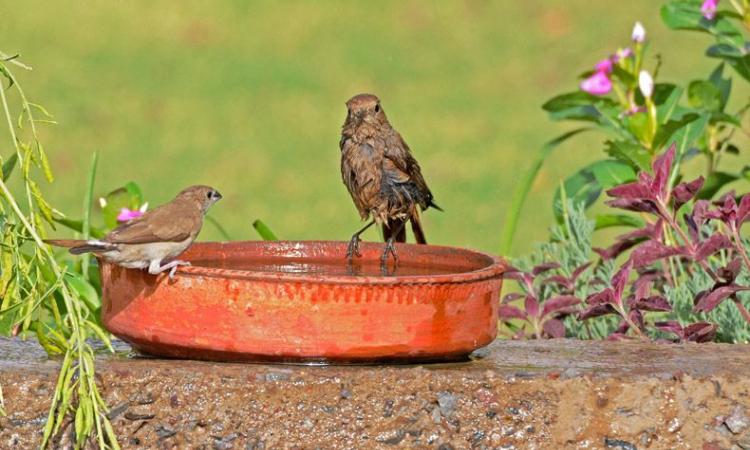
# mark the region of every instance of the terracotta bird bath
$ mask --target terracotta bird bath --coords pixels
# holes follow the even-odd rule
[[[501,259],[465,249],[426,245],[397,244],[399,263],[394,272],[392,260],[388,274],[382,272],[378,261],[384,244],[362,243],[361,254],[350,267],[344,258],[347,242],[303,241],[247,241],[226,243],[196,243],[180,258],[192,261],[192,266],[180,268],[172,281],[164,273],[154,277],[143,271],[126,269],[100,261],[103,291],[103,321],[108,330],[144,353],[166,357],[229,361],[265,361],[323,363],[422,362],[465,359],[470,352],[491,342],[496,336],[498,298],[505,264]]]

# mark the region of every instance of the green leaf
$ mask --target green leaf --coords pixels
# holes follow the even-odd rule
[[[739,117],[736,117],[732,115],[724,113],[719,111],[720,112],[715,112],[711,113],[710,119],[710,123],[714,124],[717,123],[723,123],[730,124],[736,127],[741,127],[742,125]]]
[[[697,198],[704,199],[708,199],[713,198],[716,193],[718,192],[727,184],[737,180],[741,176],[724,172],[716,171],[708,175],[705,180],[703,187],[697,195]]]
[[[554,113],[563,112],[572,108],[590,106],[599,99],[595,96],[582,91],[574,91],[576,92],[567,93],[556,96],[544,103],[541,108],[550,113]]]
[[[678,106],[679,101],[682,96],[684,89],[673,84],[660,83],[655,85],[653,97],[653,100],[656,105],[657,113],[657,119],[660,124],[668,122],[676,110]]]
[[[700,5],[695,1],[689,2],[673,0],[662,6],[661,11],[662,22],[670,28],[675,29],[683,29],[701,31],[706,31],[705,24],[702,24],[704,18],[700,12]]]
[[[674,142],[677,146],[677,155],[681,158],[703,134],[710,117],[709,114],[700,114],[697,118],[686,123],[682,126],[674,130],[672,134],[668,136],[664,135],[659,146],[669,147]],[[692,114],[687,115],[692,117]]]
[[[123,186],[131,196],[135,202],[139,205],[143,204],[144,200],[141,189],[135,182],[130,181]]]
[[[619,120],[620,109],[616,103],[610,99],[605,97],[597,97],[582,91],[574,92],[560,95],[550,100],[543,105],[543,109],[549,113],[551,119],[556,121],[565,120],[573,120],[597,123],[616,132],[621,133],[625,131]]]
[[[686,127],[691,123],[699,119],[700,116],[696,113],[690,113],[681,116],[679,119],[670,120],[659,128],[653,141],[653,148],[661,148],[661,147],[671,143],[672,136],[680,130]]]
[[[744,48],[738,48],[732,45],[722,44],[718,44],[708,48],[706,52],[707,56],[721,59],[728,63],[737,73],[750,82],[750,55],[746,54]]]
[[[623,84],[627,86],[632,87],[636,85],[636,79],[634,75],[627,71],[617,64],[613,64],[613,69],[612,74],[616,79],[620,80]]]
[[[688,102],[693,108],[710,111],[719,111],[722,107],[722,92],[711,81],[703,80],[693,80],[688,87]]]
[[[598,122],[600,115],[592,104],[597,100],[594,96],[584,92],[583,91],[565,94],[555,97],[544,104],[542,108],[549,113],[550,118],[557,121],[566,120],[573,120],[594,122]]]
[[[628,164],[615,160],[601,160],[590,164],[565,180],[562,184],[566,196],[574,205],[583,204],[586,209],[597,200],[603,190],[635,180],[636,173]],[[556,217],[560,222],[563,217],[561,191],[558,186],[553,201],[553,209]]]
[[[727,103],[731,93],[732,83],[732,79],[728,77],[724,79],[723,75],[724,63],[720,63],[709,76],[710,82],[717,88],[720,93],[720,110],[723,111]]]
[[[0,314],[0,336],[4,336],[8,337],[11,336],[14,327],[16,323],[19,319],[18,315],[19,313],[19,308],[23,303],[17,303],[14,307],[3,310]]]
[[[504,224],[501,233],[500,255],[505,255],[509,254],[511,250],[515,233],[522,209],[531,187],[546,159],[556,147],[572,137],[585,131],[591,130],[591,128],[580,128],[566,133],[546,143],[541,150],[531,166],[516,185],[512,196],[511,205],[506,214]]]
[[[636,173],[631,166],[626,163],[614,160],[602,160],[594,163],[588,166],[596,179],[603,188],[606,189],[635,180]]]
[[[626,120],[625,118],[629,130],[636,138],[642,142],[646,142],[650,141],[649,137],[650,129],[650,124],[648,114],[644,112],[640,112],[627,116]]]
[[[2,165],[2,180],[7,181],[12,172],[16,165],[17,161],[17,153],[13,153]]]
[[[621,214],[603,214],[595,216],[595,229],[599,230],[612,227],[618,227],[622,226],[627,227],[640,228],[645,225],[644,221],[634,216]]]
[[[602,191],[602,187],[593,174],[589,167],[585,167],[566,179],[562,183],[566,196],[574,205],[583,204],[586,209],[593,204],[598,198]],[[559,224],[563,219],[563,213],[562,194],[559,186],[555,192],[553,202],[553,212]]]
[[[745,52],[740,48],[731,45],[725,44],[717,44],[708,48],[706,51],[707,56],[718,58],[721,58],[729,60],[745,57]]]
[[[621,137],[626,138],[630,137],[631,133],[626,128],[622,122],[622,110],[618,105],[611,101],[599,101],[594,106],[599,115],[598,123],[605,128]]]
[[[276,236],[266,224],[261,220],[257,219],[252,224],[255,229],[262,239],[268,241],[275,241],[279,239]]]
[[[68,286],[77,292],[79,296],[84,302],[88,309],[98,317],[101,306],[101,300],[95,288],[85,279],[79,273],[68,271],[65,275],[65,280]]]
[[[732,20],[733,15],[722,12],[717,13],[713,20],[709,20],[704,17],[700,11],[701,1],[697,0],[673,0],[665,4],[661,9],[661,14],[663,22],[669,27],[673,29],[698,31],[708,33],[714,35],[720,43],[730,44],[739,47],[743,46],[744,42],[742,33],[735,25]]]
[[[649,152],[639,144],[631,141],[614,141],[610,140],[605,142],[605,152],[614,158],[628,164],[637,171],[649,171],[651,166],[651,156]]]

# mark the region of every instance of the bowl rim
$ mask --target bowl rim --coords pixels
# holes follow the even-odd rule
[[[458,284],[482,281],[501,277],[509,265],[504,258],[471,249],[450,246],[413,244],[409,243],[397,243],[397,247],[413,247],[423,249],[432,249],[442,252],[454,252],[470,256],[486,258],[490,261],[489,265],[476,270],[451,274],[421,275],[393,276],[389,277],[349,275],[304,275],[265,271],[250,272],[245,270],[217,268],[198,266],[181,266],[177,267],[177,273],[183,276],[195,277],[226,278],[244,280],[324,284],[367,285],[389,286],[403,285]],[[233,245],[277,246],[292,245],[337,244],[346,247],[348,241],[324,240],[282,240],[276,241],[245,240],[241,241],[206,241],[194,243],[191,247],[203,247]],[[368,242],[362,242],[362,246],[383,245],[382,243]],[[189,256],[190,248],[186,252]]]

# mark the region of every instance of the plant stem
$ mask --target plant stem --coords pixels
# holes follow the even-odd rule
[[[750,260],[738,230],[734,223],[730,223],[730,227],[731,233],[734,240],[736,249],[740,254],[747,270],[750,271]],[[746,322],[750,325],[750,314],[736,295],[732,297],[735,305]]]
[[[93,152],[91,167],[89,175],[86,192],[84,199],[82,225],[82,236],[83,240],[88,240],[90,237],[90,221],[93,192],[98,161],[98,152]],[[82,275],[85,280],[89,280],[89,269],[90,257],[88,254],[83,256],[81,264],[81,269]]]
[[[730,228],[733,238],[735,242],[735,247],[742,257],[747,270],[750,272],[750,258],[747,253],[746,249],[742,241],[739,231],[735,225],[731,223]]]
[[[750,313],[741,302],[739,298],[737,296],[733,296],[732,299],[735,305],[744,319],[749,325],[750,323]]]
[[[630,329],[634,330],[635,333],[641,338],[646,338],[646,337],[637,325],[630,319],[628,315],[625,311],[623,305],[618,305],[614,307],[623,319],[628,325]]]
[[[730,0],[730,2],[735,9],[740,15],[744,15],[744,10],[741,5],[740,5],[735,1],[737,0]]]

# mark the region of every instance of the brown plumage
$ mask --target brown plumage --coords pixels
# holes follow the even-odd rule
[[[382,258],[386,260],[389,251],[395,256],[393,242],[406,242],[405,223],[410,222],[417,243],[425,244],[426,240],[420,220],[420,211],[432,207],[440,209],[433,201],[433,197],[423,177],[418,163],[400,134],[391,126],[377,96],[370,94],[360,94],[347,101],[348,114],[343,126],[340,144],[342,177],[363,221],[371,217],[373,221],[355,234],[350,242],[347,257],[358,255],[359,235],[375,222],[382,227],[384,238],[388,243]]]
[[[219,192],[208,186],[196,185],[184,189],[171,201],[145,213],[144,215],[124,223],[107,234],[102,240],[46,240],[49,244],[69,248],[72,254],[92,253],[105,260],[127,268],[148,269],[149,273],[157,274],[170,269],[169,277],[173,277],[177,266],[190,263],[174,259],[187,249],[196,238],[202,227],[204,216],[209,207],[222,198]]]

